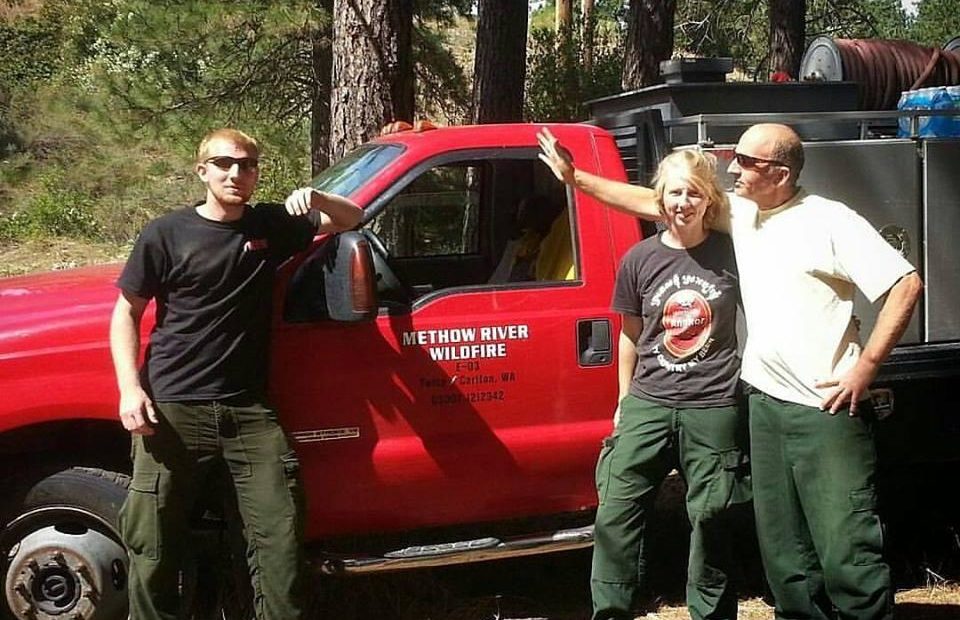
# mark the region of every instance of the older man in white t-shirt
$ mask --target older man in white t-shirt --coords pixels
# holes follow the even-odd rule
[[[803,147],[795,131],[784,125],[764,124],[751,127],[740,138],[729,171],[736,179],[729,213],[718,216],[715,226],[732,234],[737,260],[748,334],[740,373],[749,395],[754,494],[757,528],[767,579],[774,595],[777,619],[831,618],[834,606],[842,618],[891,619],[893,599],[888,565],[884,561],[874,485],[876,462],[868,388],[882,363],[905,330],[923,285],[915,270],[865,220],[843,204],[807,193],[797,184],[803,164]],[[561,180],[622,211],[649,218],[659,217],[652,190],[606,179],[578,170],[548,129],[540,134],[542,158]],[[852,311],[855,286],[872,302],[885,298],[872,333],[863,347]]]

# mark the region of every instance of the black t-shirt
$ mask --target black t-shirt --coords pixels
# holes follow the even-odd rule
[[[309,246],[316,229],[312,218],[289,216],[281,205],[261,204],[254,208],[247,206],[243,217],[233,222],[217,222],[204,218],[192,207],[177,210],[146,224],[117,283],[120,288],[139,297],[157,299],[157,316],[142,371],[145,387],[156,401],[214,400],[244,395],[262,397],[266,384],[269,345],[268,341],[274,274],[279,263]]]
[[[737,345],[736,318],[739,301],[738,276],[732,242],[728,235],[712,231],[703,242],[691,249],[674,249],[663,244],[659,235],[642,241],[629,250],[622,260],[618,273],[612,304],[614,311],[642,318],[643,326],[637,345],[638,362],[629,390],[632,395],[670,407],[701,407],[726,406],[734,403],[740,363]]]

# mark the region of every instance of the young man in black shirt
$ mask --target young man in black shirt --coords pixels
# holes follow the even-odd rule
[[[128,498],[121,512],[120,529],[130,557],[130,616],[139,620],[181,618],[180,575],[189,561],[189,521],[214,465],[222,462],[230,473],[244,531],[257,619],[292,620],[301,617],[301,575],[298,461],[265,398],[272,286],[277,265],[308,246],[316,233],[343,231],[357,225],[361,211],[351,200],[305,187],[294,191],[283,205],[248,205],[259,178],[259,147],[253,139],[240,131],[222,128],[205,137],[198,148],[196,173],[207,189],[204,203],[175,211],[150,222],[143,231],[117,284],[121,290],[111,321],[110,339],[120,394],[120,420],[133,437],[134,470]],[[156,300],[156,319],[142,369],[137,369],[141,319],[150,300]]]

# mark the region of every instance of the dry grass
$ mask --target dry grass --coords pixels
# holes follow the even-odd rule
[[[943,620],[960,618],[960,584],[948,584],[926,588],[919,588],[901,591],[896,594],[896,617],[900,620]],[[738,620],[770,620],[774,618],[773,609],[760,598],[751,598],[740,601]],[[655,611],[639,617],[645,620],[689,620],[689,615],[684,605],[663,605]]]
[[[34,16],[38,13],[43,3],[41,0],[0,0],[0,22],[7,21],[11,21],[18,18]]]
[[[58,238],[49,238],[41,240],[30,240],[18,243],[0,243],[0,277],[12,276],[33,272],[72,268],[88,265],[115,262],[124,260],[129,252],[129,247],[106,243],[98,243]]]
[[[742,599],[739,604],[738,620],[768,620],[773,618],[773,609],[760,598]],[[645,620],[689,620],[690,616],[685,605],[663,605],[655,611],[639,617]]]

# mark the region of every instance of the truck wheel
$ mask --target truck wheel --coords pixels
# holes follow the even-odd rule
[[[62,620],[77,618],[85,620],[124,620],[127,616],[127,556],[117,531],[117,516],[126,495],[129,478],[124,475],[98,469],[76,467],[63,470],[13,490],[3,501],[3,525],[0,536],[0,573],[4,586],[4,596],[0,604],[7,616],[19,620]]]

